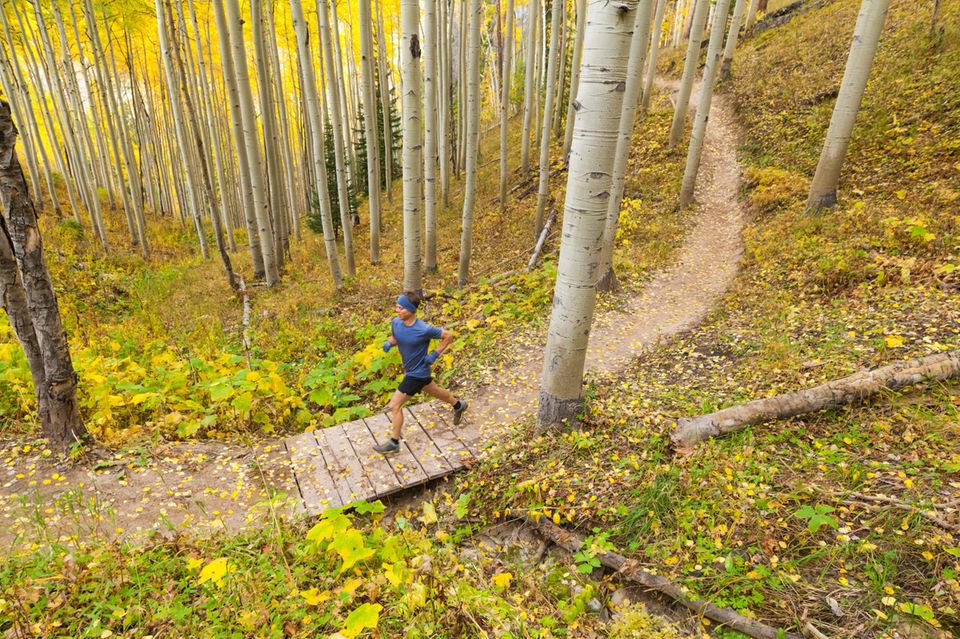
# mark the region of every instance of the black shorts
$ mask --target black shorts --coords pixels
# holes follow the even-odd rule
[[[420,392],[424,387],[433,382],[432,377],[424,379],[407,376],[404,377],[397,389],[400,392],[408,396],[413,396]]]

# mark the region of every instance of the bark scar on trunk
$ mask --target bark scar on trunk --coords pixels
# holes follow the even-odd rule
[[[417,59],[421,57],[421,50],[419,42],[418,34],[412,34],[411,37],[410,51],[413,58]]]

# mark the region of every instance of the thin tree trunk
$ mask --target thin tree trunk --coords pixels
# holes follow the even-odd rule
[[[225,0],[227,27],[231,50],[226,53],[232,56],[239,99],[239,109],[242,120],[242,137],[246,148],[254,211],[267,286],[272,286],[279,282],[279,275],[275,253],[275,245],[268,206],[266,191],[263,181],[260,144],[248,71],[246,52],[244,44],[242,26],[237,0]],[[224,0],[214,0],[215,6]]]
[[[546,95],[543,112],[543,124],[541,130],[538,194],[534,228],[534,237],[538,237],[543,225],[544,213],[549,194],[549,189],[551,120],[553,116],[553,104],[556,89],[555,76],[558,64],[559,54],[559,32],[563,13],[560,4],[565,0],[554,0],[551,10],[551,18],[549,56],[549,62],[546,73],[547,80]]]
[[[720,72],[721,79],[725,79],[729,78],[732,61],[739,39],[739,32],[744,11],[746,0],[736,0],[736,2],[727,37],[726,43],[724,48]]]
[[[501,89],[502,94],[501,103],[500,142],[500,208],[502,213],[506,210],[507,196],[507,185],[509,172],[508,159],[509,152],[508,145],[508,131],[510,96],[511,71],[513,47],[514,25],[514,0],[507,0],[506,11],[506,35],[503,50],[503,59]]]
[[[420,159],[421,139],[420,63],[421,51],[419,36],[419,0],[401,0],[401,26],[402,32],[401,47],[403,142],[403,228],[404,264],[403,287],[405,291],[422,291],[422,281],[420,245],[421,175],[422,164]],[[385,119],[390,115],[385,113]]]
[[[564,92],[567,43],[567,29],[566,0],[560,0],[559,6],[559,10],[561,14],[559,27],[558,44],[558,65],[555,83],[555,96],[552,104],[553,114],[552,118],[553,134],[554,138],[560,138],[562,122],[561,118]]]
[[[254,278],[265,278],[265,271],[259,236],[257,229],[256,206],[254,202],[250,165],[243,130],[243,118],[229,31],[224,10],[223,0],[212,1],[218,36],[220,55],[226,98],[230,108],[233,147],[236,155],[239,187],[248,239],[248,243],[254,268]]]
[[[458,274],[458,283],[461,288],[468,283],[472,248],[472,237],[474,213],[476,198],[480,112],[480,63],[481,41],[480,43],[482,8],[480,0],[470,0],[470,41],[467,84],[465,181],[460,256]]]
[[[438,26],[439,37],[438,42],[440,46],[439,85],[440,92],[438,116],[440,188],[440,198],[444,209],[448,206],[450,185],[449,179],[450,171],[450,117],[451,113],[450,90],[451,79],[450,72],[450,57],[449,36],[451,25],[448,15],[448,0],[438,0],[439,15]]]
[[[298,45],[298,55],[303,76],[302,88],[305,98],[307,122],[309,126],[314,168],[315,191],[320,207],[322,228],[327,256],[332,278],[337,289],[342,288],[342,276],[339,263],[328,192],[321,119],[319,109],[319,102],[309,43],[308,25],[304,17],[301,0],[290,0],[291,14]]]
[[[758,0],[750,0],[749,7],[747,11],[747,16],[745,26],[745,31],[749,31],[753,27],[755,23],[759,4]]]
[[[701,42],[709,7],[709,0],[697,0],[694,12],[684,67],[671,128],[668,147],[672,150],[680,141],[683,133],[689,101],[699,61]]]
[[[894,390],[927,381],[941,381],[960,375],[960,351],[955,350],[899,362],[873,370],[861,372],[800,391],[753,401],[696,417],[679,419],[677,427],[671,434],[671,443],[677,447],[689,447],[709,438],[742,430],[748,426],[830,408],[861,402],[882,391]]]
[[[348,188],[354,188],[357,182],[357,177],[355,173],[356,160],[354,153],[353,139],[351,124],[354,120],[353,111],[348,97],[351,93],[346,90],[348,82],[348,76],[344,72],[343,60],[345,56],[342,50],[339,32],[339,21],[337,15],[337,0],[330,0],[333,54],[336,62],[338,98],[340,104],[342,140],[344,148],[344,162]],[[347,53],[352,59],[353,51],[351,46]]]
[[[568,163],[578,105],[577,98],[584,34],[586,23],[586,0],[576,0],[576,31],[571,63],[571,74],[570,89],[566,119],[563,151],[564,165]]]
[[[333,137],[339,208],[343,238],[347,275],[352,276],[356,273],[353,245],[353,224],[350,206],[348,174],[345,157],[343,123],[340,100],[340,79],[337,74],[337,63],[331,43],[331,32],[327,4],[327,0],[317,0],[317,7],[319,18],[319,30],[324,62],[327,105],[330,112],[329,120]]]
[[[543,429],[575,416],[580,407],[585,355],[596,299],[596,284],[601,276],[600,257],[616,148],[617,130],[622,111],[623,93],[609,89],[625,82],[637,2],[630,0],[610,4],[605,0],[589,0],[578,100],[582,106],[576,120],[567,181],[562,236],[553,308],[544,357],[544,366],[538,413],[538,425]]]
[[[812,209],[830,208],[836,204],[840,173],[844,161],[856,118],[871,70],[890,0],[862,0],[861,5],[843,78],[817,168],[810,188],[807,206]]]
[[[423,151],[424,165],[423,185],[424,193],[424,268],[431,273],[437,271],[437,192],[436,183],[437,161],[437,145],[436,114],[437,98],[436,94],[437,82],[437,60],[438,44],[436,38],[437,28],[436,5],[437,0],[424,0],[424,26],[423,57],[424,66],[423,87],[424,147]]]
[[[380,88],[380,93],[384,147],[385,184],[388,202],[393,202],[393,134],[392,123],[390,119],[390,106],[392,102],[388,74],[388,59],[386,47],[382,13],[382,3],[377,3],[378,8],[377,29],[377,43],[378,47],[377,66]]]
[[[620,288],[613,266],[613,256],[621,205],[624,193],[626,169],[632,143],[636,109],[643,80],[643,72],[650,26],[651,5],[653,0],[638,0],[633,36],[631,42],[628,69],[618,132],[609,199],[603,235],[601,257],[601,270],[604,274],[597,286],[598,291],[612,291]]]
[[[534,116],[534,94],[536,90],[536,76],[534,69],[536,64],[538,43],[537,33],[539,4],[541,0],[531,0],[528,11],[527,39],[524,66],[524,95],[523,118],[521,133],[521,169],[524,174],[530,173],[530,144],[531,126]]]
[[[364,115],[364,141],[366,153],[368,196],[368,207],[370,218],[370,259],[372,264],[378,264],[380,260],[381,194],[380,186],[379,147],[377,127],[377,109],[373,73],[372,16],[370,0],[359,0],[359,13],[361,57],[362,104]]]
[[[699,105],[695,117],[679,199],[681,208],[686,208],[693,200],[696,181],[705,138],[714,87],[716,82],[718,69],[721,61],[725,22],[722,18],[727,15],[730,0],[716,0],[717,18],[712,26],[705,67],[701,84]]]
[[[4,102],[0,102],[0,210],[3,221],[3,233],[14,253],[21,275],[21,280],[38,347],[43,361],[44,379],[39,394],[45,399],[49,417],[44,433],[54,447],[64,450],[74,443],[81,443],[86,437],[87,433],[82,420],[76,395],[77,376],[72,365],[66,331],[63,327],[56,297],[42,252],[42,241],[33,203],[30,199],[22,170],[15,151],[17,131],[12,121],[9,106]],[[7,309],[7,299],[2,302]]]
[[[657,59],[660,47],[661,31],[666,0],[658,0],[653,25],[653,29],[648,59],[646,76],[642,93],[641,106],[641,114],[645,114],[649,108],[653,86],[653,82],[656,72]]]

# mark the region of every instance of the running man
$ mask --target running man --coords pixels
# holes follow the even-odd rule
[[[452,393],[436,384],[432,379],[431,367],[448,347],[453,340],[453,334],[446,330],[431,325],[416,317],[416,312],[422,298],[419,294],[407,292],[399,296],[396,301],[396,317],[392,319],[391,335],[383,345],[384,352],[388,352],[393,346],[397,346],[400,352],[405,375],[389,404],[392,422],[391,438],[374,447],[375,451],[384,454],[398,452],[404,418],[402,408],[405,402],[421,390],[451,405],[454,411],[453,424],[458,426],[469,404],[465,401],[456,399]],[[430,342],[434,339],[440,340],[436,349],[428,353]]]

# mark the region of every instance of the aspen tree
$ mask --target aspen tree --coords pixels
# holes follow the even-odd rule
[[[570,89],[566,119],[563,152],[564,166],[568,163],[577,109],[577,93],[579,82],[580,66],[582,54],[582,48],[586,23],[586,0],[576,0],[576,22],[573,52],[572,53]]]
[[[580,406],[586,349],[596,301],[596,284],[601,276],[600,255],[616,146],[617,133],[624,93],[609,89],[625,81],[636,8],[634,0],[590,0],[589,5],[578,96],[581,107],[576,119],[567,180],[562,236],[553,308],[544,356],[544,366],[538,413],[538,425],[542,429],[574,417]]]
[[[381,202],[379,158],[379,147],[377,127],[377,109],[373,73],[372,21],[370,0],[359,0],[359,17],[361,56],[361,78],[362,90],[361,94],[364,116],[364,140],[367,162],[368,206],[370,218],[370,259],[372,264],[379,263],[380,250]]]
[[[536,90],[536,76],[534,69],[536,62],[537,46],[538,40],[537,35],[538,15],[540,0],[530,0],[528,7],[527,35],[525,44],[526,48],[524,66],[524,92],[523,119],[521,133],[521,169],[524,174],[530,173],[530,142],[531,126],[534,116],[534,94]]]
[[[424,167],[423,179],[424,201],[424,268],[429,272],[437,272],[437,197],[436,181],[437,165],[437,135],[436,124],[437,98],[436,94],[437,82],[437,58],[438,44],[436,40],[437,27],[436,10],[436,0],[424,0],[424,22],[423,57],[424,66],[423,81],[423,91],[424,147],[423,151]]]
[[[238,91],[243,132],[243,139],[246,146],[254,209],[264,266],[266,282],[269,287],[275,285],[279,280],[273,233],[268,205],[266,190],[263,179],[259,137],[250,83],[241,22],[237,0],[225,0],[226,16],[236,80]],[[224,0],[214,0],[215,4]]]
[[[499,197],[501,211],[505,211],[507,198],[508,164],[508,129],[510,94],[511,68],[513,47],[514,23],[514,0],[507,0],[506,11],[506,32],[503,53],[501,90],[502,94],[500,107],[500,193]]]
[[[540,146],[538,195],[535,215],[534,232],[535,237],[539,236],[544,220],[544,212],[549,194],[549,186],[550,160],[549,156],[551,129],[551,120],[553,116],[553,104],[556,89],[555,76],[558,64],[559,54],[559,34],[562,15],[562,0],[554,0],[551,9],[551,18],[549,56],[549,61],[546,73],[547,86],[543,112],[543,121]]]
[[[695,116],[680,195],[680,207],[685,208],[693,201],[694,190],[704,143],[714,87],[717,79],[718,69],[721,61],[725,24],[724,18],[727,14],[730,0],[717,0],[716,9],[717,18],[712,25],[705,67],[701,84],[699,105]]]
[[[746,0],[736,0],[732,17],[723,53],[720,69],[720,75],[721,79],[725,79],[729,77],[732,60],[739,40],[739,33]]]
[[[419,34],[419,0],[401,0],[401,48],[403,143],[403,212],[404,264],[403,289],[409,291],[422,291],[421,257],[420,250],[421,172],[422,164],[420,159],[421,139],[420,65],[421,49]],[[385,111],[384,118],[389,119],[389,112]]]
[[[646,75],[642,92],[641,105],[641,114],[645,114],[648,110],[652,93],[654,77],[655,77],[657,60],[660,47],[661,31],[666,1],[664,0],[657,0],[657,5],[655,15],[653,22],[653,28],[649,53],[647,59],[647,68]]]
[[[603,234],[601,256],[601,270],[603,274],[597,285],[597,291],[607,291],[616,290],[620,288],[612,263],[620,211],[625,185],[625,174],[631,145],[637,104],[642,86],[644,62],[650,28],[651,0],[639,0],[636,13],[636,20],[630,47],[630,53],[618,132],[607,212]]]
[[[480,26],[482,11],[480,0],[470,0],[469,10],[470,34],[467,87],[465,181],[460,254],[458,277],[459,286],[464,287],[469,282],[469,268],[471,259],[473,222],[476,197],[480,112]]]
[[[442,206],[445,210],[449,203],[450,179],[450,122],[451,108],[450,89],[452,80],[450,63],[451,57],[450,33],[452,28],[452,23],[448,14],[448,0],[438,0],[439,16],[438,24],[440,51],[439,85],[440,93],[438,114],[439,112],[439,154],[440,188]]]
[[[338,257],[327,184],[327,179],[319,102],[309,43],[308,26],[304,16],[301,0],[290,0],[291,14],[298,46],[298,55],[302,77],[301,87],[303,92],[306,111],[306,123],[309,129],[312,154],[315,193],[319,202],[324,243],[332,278],[337,289],[342,288],[342,277]]]
[[[388,202],[393,202],[393,132],[390,111],[391,100],[388,67],[388,59],[385,41],[385,35],[382,12],[382,3],[378,2],[377,31],[377,44],[378,48],[377,65],[380,89],[384,150],[385,183]]]
[[[565,70],[567,55],[567,29],[566,0],[560,0],[559,8],[561,13],[559,29],[558,44],[558,65],[555,83],[555,96],[552,104],[553,114],[552,118],[553,134],[554,138],[559,138],[561,134],[562,119],[561,120],[565,80]]]
[[[680,142],[683,132],[688,105],[699,60],[700,48],[704,26],[708,13],[709,0],[696,0],[685,62],[681,80],[670,133],[668,146],[671,150]]]
[[[862,0],[842,81],[820,157],[808,196],[807,207],[813,209],[829,208],[836,204],[840,173],[846,155],[856,118],[870,74],[890,0]]]
[[[41,234],[33,203],[30,198],[15,149],[17,131],[12,121],[10,109],[6,103],[0,102],[0,233],[0,254],[7,254],[1,260],[10,265],[9,252],[15,255],[26,305],[31,318],[44,373],[42,387],[36,393],[45,399],[48,423],[44,425],[44,432],[53,447],[65,451],[71,444],[84,442],[87,433],[80,414],[76,391],[78,377],[72,365],[66,331],[63,326],[55,293],[43,255]],[[7,299],[5,293],[0,300],[6,310]]]
[[[755,23],[759,4],[759,0],[750,0],[749,8],[747,10],[747,16],[745,26],[745,31],[749,31],[753,27]]]

